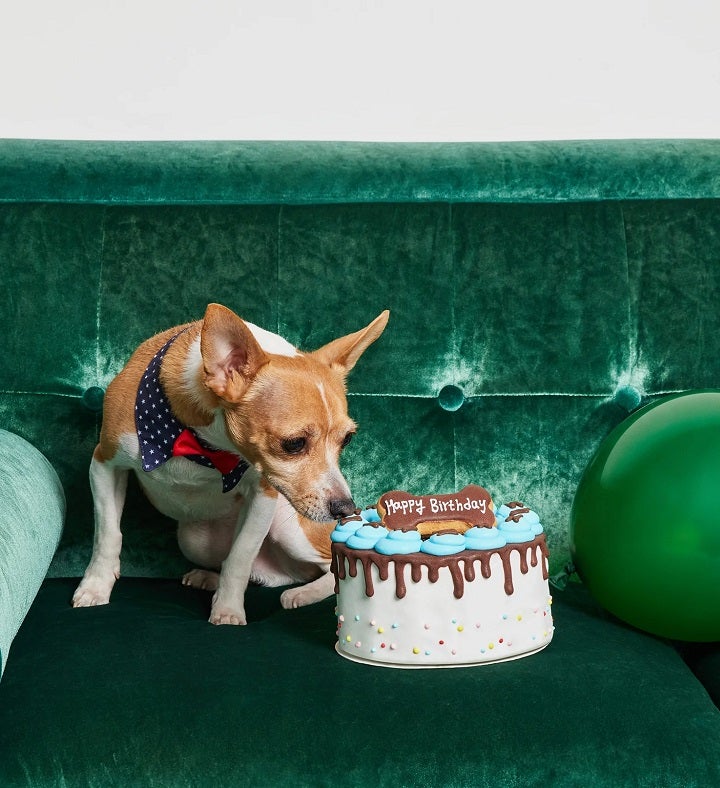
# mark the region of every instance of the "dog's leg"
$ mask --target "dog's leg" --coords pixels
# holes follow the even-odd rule
[[[334,590],[334,577],[332,572],[328,572],[319,578],[302,586],[289,589],[283,592],[280,598],[282,607],[287,609],[300,607],[318,602],[333,594]]]
[[[238,530],[229,553],[222,565],[218,588],[213,598],[210,619],[212,624],[225,624],[242,625],[246,624],[244,601],[245,592],[249,581],[252,565],[270,528],[277,504],[277,494],[260,490],[247,498],[240,512],[238,523]]]
[[[127,487],[128,469],[115,468],[107,462],[101,462],[93,457],[90,468],[90,483],[94,502],[95,524],[94,542],[92,556],[83,578],[74,594],[72,602],[74,607],[83,607],[107,604],[114,584],[120,573],[120,553],[122,541],[120,522]]]

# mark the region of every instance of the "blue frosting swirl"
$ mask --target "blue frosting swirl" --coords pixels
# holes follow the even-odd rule
[[[543,527],[540,521],[539,515],[535,511],[531,511],[522,517],[521,522],[525,523],[532,528],[535,536],[537,536],[543,533]]]
[[[359,516],[367,523],[381,522],[381,518],[376,508],[369,508],[361,511]]]
[[[422,543],[421,551],[425,553],[437,556],[443,556],[450,555],[461,552],[466,549],[466,540],[464,536],[460,534],[451,534],[434,534],[428,539]]]
[[[543,527],[540,521],[539,515],[534,511],[522,505],[509,506],[506,503],[497,510],[497,526],[503,530],[515,535],[516,539],[510,539],[507,541],[521,541],[532,540],[543,532]],[[527,533],[529,530],[533,535],[526,538],[520,538],[520,534]]]
[[[483,550],[498,549],[505,546],[507,542],[505,535],[496,528],[474,527],[464,533],[466,545],[466,549],[473,550]]]
[[[496,521],[501,522],[505,520],[512,510],[507,504],[502,504],[496,511]]]
[[[374,547],[376,551],[384,555],[407,554],[419,552],[422,546],[422,539],[418,531],[408,531],[406,532],[393,530],[389,532],[386,537],[377,542]]]
[[[331,532],[330,537],[332,542],[347,542],[350,536],[354,535],[357,530],[364,524],[364,521],[354,520],[349,520],[345,522],[341,521],[336,524],[335,529]]]
[[[386,527],[368,524],[365,524],[356,530],[346,541],[347,546],[353,549],[370,550],[374,548],[377,542],[385,537],[388,533]]]
[[[521,522],[503,521],[498,525],[498,529],[506,539],[508,543],[519,543],[527,541],[531,541],[536,537],[532,527],[527,526]]]
[[[346,543],[349,539],[354,534],[365,525],[371,523],[378,523],[382,520],[375,508],[369,508],[363,510],[349,518],[339,521],[330,536],[332,542]]]

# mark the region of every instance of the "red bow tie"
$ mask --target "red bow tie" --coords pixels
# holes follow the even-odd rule
[[[200,444],[195,434],[188,429],[184,429],[177,438],[172,449],[172,456],[199,456],[207,459],[223,474],[228,474],[236,468],[241,459],[238,455],[225,450],[218,450],[209,448]]]

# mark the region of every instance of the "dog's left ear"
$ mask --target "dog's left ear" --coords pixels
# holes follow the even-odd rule
[[[364,351],[376,340],[381,336],[387,324],[390,312],[386,310],[367,326],[359,331],[337,339],[315,351],[313,355],[321,361],[345,374],[351,370]]]
[[[231,403],[239,402],[258,370],[270,360],[245,323],[231,310],[219,304],[209,304],[203,320],[201,335],[201,353],[203,360],[205,375],[205,385],[220,398]]]

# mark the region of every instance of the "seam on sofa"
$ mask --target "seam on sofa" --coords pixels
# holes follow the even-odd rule
[[[456,264],[456,240],[454,224],[454,205],[451,201],[447,207],[447,215],[449,239],[450,271],[452,286],[452,296],[450,308],[450,315],[452,331],[452,379],[453,385],[458,386],[459,352],[457,336],[458,336],[456,320],[457,287]],[[453,447],[453,474],[454,480],[453,489],[458,489],[458,451],[457,428],[457,419],[452,418]]]
[[[98,382],[102,379],[101,374],[100,341],[100,334],[104,269],[105,246],[106,238],[107,207],[104,207],[102,214],[100,229],[100,241],[96,298],[95,352],[96,374],[96,379]]]
[[[613,395],[612,391],[598,393],[570,392],[485,392],[466,396],[465,400],[468,401],[491,398],[529,398],[546,397],[598,399],[599,400],[612,399]],[[83,392],[75,392],[43,390],[26,390],[0,389],[0,395],[31,396],[56,397],[75,399],[82,399]],[[370,398],[403,398],[433,400],[437,399],[436,394],[425,394],[394,392],[348,392],[347,397]],[[643,392],[648,397],[656,397],[682,393],[688,389],[667,389],[663,390]]]
[[[642,258],[639,262],[640,267],[633,278],[628,245],[628,229],[624,203],[619,203],[625,261],[627,302],[627,374],[629,378],[628,383],[637,386],[644,381],[635,378],[644,376],[640,367],[639,336],[639,290],[642,278]]]
[[[31,396],[56,397],[75,399],[81,399],[83,393],[71,392],[51,391],[35,390],[37,391],[27,390],[19,390],[5,389],[0,391],[0,395]]]
[[[588,392],[538,391],[534,392],[530,391],[507,392],[491,391],[478,393],[466,396],[464,401],[470,401],[478,399],[497,398],[534,398],[541,397],[578,398],[608,400],[613,398],[614,392],[609,390],[605,392]],[[348,392],[347,397],[386,398],[408,398],[432,400],[438,399],[435,394],[406,393],[402,392]],[[689,389],[666,389],[654,391],[643,391],[644,395],[648,397],[656,397],[682,393]]]
[[[282,226],[284,219],[284,206],[279,204],[277,213],[276,230],[276,246],[275,251],[276,257],[275,276],[276,274],[275,285],[275,301],[274,305],[275,313],[275,332],[281,335],[282,329],[280,322],[280,289],[281,273],[280,269],[282,256],[281,252],[282,234]]]

